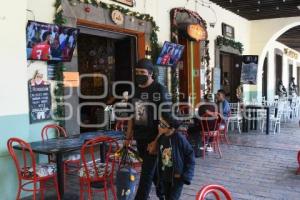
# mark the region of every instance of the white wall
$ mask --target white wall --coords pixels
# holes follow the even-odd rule
[[[26,45],[25,41],[26,13],[26,1],[20,1],[16,7],[16,1],[5,1],[4,6],[1,2],[0,11],[0,25],[1,29],[0,34],[0,89],[0,116],[6,115],[10,115],[21,114],[28,112],[27,82],[26,77],[27,66],[26,63]]]

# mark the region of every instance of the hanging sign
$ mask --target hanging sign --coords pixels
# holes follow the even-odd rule
[[[123,13],[118,10],[113,10],[111,13],[111,17],[113,22],[118,25],[123,25],[124,23],[124,17]]]
[[[44,121],[49,120],[51,120],[51,100],[50,85],[43,84],[37,85],[33,85],[29,83],[29,97],[30,117],[30,123],[35,123]]]
[[[205,28],[199,24],[189,24],[187,27],[187,33],[189,37],[198,42],[199,41],[206,40],[207,38],[207,32]]]
[[[64,87],[79,87],[79,72],[63,72]]]
[[[112,0],[114,1],[128,6],[133,7],[134,5],[134,0]]]

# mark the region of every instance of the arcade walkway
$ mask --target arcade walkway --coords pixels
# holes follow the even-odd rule
[[[235,200],[295,200],[300,200],[300,175],[296,177],[295,172],[297,165],[296,158],[297,152],[300,148],[300,129],[297,122],[285,124],[284,123],[280,134],[272,135],[267,135],[256,132],[244,133],[241,134],[235,133],[230,134],[231,145],[222,145],[223,159],[218,159],[214,153],[210,153],[205,160],[197,159],[196,174],[191,186],[185,186],[181,199],[186,200],[194,200],[198,189],[205,184],[219,184],[223,185],[230,190]],[[75,200],[79,198],[78,179],[70,176],[71,180],[67,190],[68,194],[65,199]],[[152,190],[151,199],[156,200],[154,190]],[[49,192],[46,199],[55,199]],[[94,199],[102,199],[98,197]]]

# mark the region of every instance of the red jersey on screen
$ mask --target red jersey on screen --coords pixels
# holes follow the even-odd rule
[[[169,64],[171,58],[171,54],[167,53],[169,54],[165,54],[162,59],[161,64],[165,65]]]
[[[36,45],[35,45],[32,50],[32,53],[31,58],[37,60],[49,60],[50,50],[50,45],[46,43],[40,43]]]

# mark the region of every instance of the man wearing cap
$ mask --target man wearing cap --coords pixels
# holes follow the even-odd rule
[[[152,155],[147,149],[149,145],[153,142],[158,134],[159,114],[159,104],[169,102],[168,96],[166,88],[154,80],[152,76],[153,74],[153,65],[150,59],[140,59],[135,68],[135,92],[134,97],[131,101],[134,108],[134,115],[133,119],[129,121],[125,145],[128,145],[132,138],[136,140],[138,151],[143,160],[142,169],[139,185],[135,199],[138,200],[147,200],[151,190],[152,182],[156,185],[156,192],[159,199],[163,199],[160,185],[157,181],[157,155]]]

